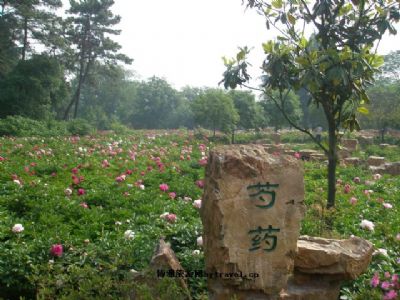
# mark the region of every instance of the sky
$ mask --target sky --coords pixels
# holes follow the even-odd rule
[[[121,16],[122,20],[116,27],[122,30],[121,35],[115,38],[122,46],[122,52],[135,60],[129,68],[135,72],[141,80],[153,76],[165,78],[171,85],[178,89],[187,85],[195,87],[217,87],[225,68],[222,60],[223,56],[232,57],[237,53],[238,47],[247,46],[253,49],[249,59],[253,66],[250,70],[255,84],[257,77],[262,74],[259,68],[264,57],[261,44],[274,37],[274,33],[266,29],[264,18],[251,9],[246,10],[241,0],[116,0],[112,11]],[[392,50],[400,50],[400,23],[397,27],[399,32],[398,36],[387,36],[380,42],[379,53],[385,54]]]

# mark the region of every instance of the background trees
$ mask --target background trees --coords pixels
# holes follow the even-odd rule
[[[236,110],[232,99],[224,91],[216,89],[208,89],[198,96],[192,103],[192,111],[193,111],[196,124],[200,125],[213,131],[214,138],[217,129],[228,133],[233,131],[239,120],[239,115]]]

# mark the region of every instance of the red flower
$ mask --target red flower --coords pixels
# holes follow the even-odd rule
[[[85,190],[83,188],[79,188],[78,191],[78,195],[84,195],[85,194]]]
[[[204,186],[204,181],[202,180],[198,180],[197,179],[196,184],[199,188],[203,188]]]
[[[55,244],[51,246],[51,250],[50,251],[51,255],[58,257],[61,257],[63,253],[63,246],[60,244]]]
[[[159,187],[161,191],[166,192],[169,188],[169,186],[167,184],[163,183],[164,184],[160,184]]]

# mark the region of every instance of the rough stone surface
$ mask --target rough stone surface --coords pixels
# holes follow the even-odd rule
[[[344,159],[350,157],[351,155],[351,151],[346,148],[341,148],[343,149],[338,150],[338,155],[340,159]]]
[[[358,138],[360,145],[364,146],[367,145],[372,145],[374,142],[374,137],[372,136],[364,136],[362,135],[358,137]]]
[[[245,274],[256,273],[260,276],[254,279],[250,278],[217,278],[209,279],[209,290],[211,299],[225,299],[223,295],[230,295],[232,289],[238,290],[246,290],[247,294],[258,293],[267,299],[265,294],[278,295],[282,288],[286,287],[288,278],[293,269],[301,220],[305,212],[304,199],[304,187],[302,162],[293,157],[284,155],[278,156],[268,154],[262,145],[234,145],[217,147],[211,151],[206,171],[205,187],[202,206],[200,211],[203,225],[203,238],[206,266],[206,271],[227,274],[234,272],[241,272]],[[264,231],[258,235],[249,231],[260,229],[265,230],[270,227],[279,231],[270,232]],[[271,204],[273,196],[265,191],[276,193],[275,203],[268,208],[264,207]],[[268,188],[258,186],[270,183],[280,185]],[[260,194],[253,196],[259,191],[264,191]],[[275,243],[272,236],[276,237]],[[259,244],[255,243],[259,239]]]
[[[367,160],[368,165],[373,166],[379,166],[385,163],[385,158],[383,157],[373,156],[369,156]]]
[[[300,154],[302,159],[305,160],[310,160],[312,155],[315,155],[319,153],[317,150],[307,149],[303,149],[299,151]]]
[[[389,174],[395,176],[400,175],[400,162],[393,162],[389,163],[386,163],[382,165],[378,166],[370,166],[369,169],[371,172],[376,173]]]
[[[298,252],[295,259],[295,268],[296,272],[311,274],[323,274],[333,276],[337,280],[354,279],[367,269],[371,259],[373,251],[373,245],[369,242],[360,238],[356,237],[344,240],[336,240],[313,237],[301,236],[298,242]]]
[[[150,267],[156,272],[159,270],[169,271],[167,270],[181,271],[185,272],[179,261],[176,257],[174,252],[171,248],[169,244],[162,239],[160,239],[150,263]],[[181,287],[186,291],[187,295],[190,295],[187,284],[183,278],[179,277],[177,279]]]
[[[347,157],[349,158],[345,158],[344,161],[346,165],[350,165],[357,166],[361,164],[361,159],[358,157]]]
[[[342,139],[341,144],[350,151],[356,151],[357,149],[358,144],[358,140],[356,139]]]
[[[289,283],[287,289],[283,290],[280,294],[280,300],[337,300],[339,296],[340,290],[340,281],[328,281],[324,278],[320,276],[307,276],[295,274],[293,278]]]
[[[281,135],[279,133],[275,133],[271,135],[271,137],[272,141],[276,144],[280,144],[281,142]]]
[[[385,173],[387,174],[394,175],[400,175],[400,162],[393,162],[391,163],[385,163],[384,165],[385,169]]]

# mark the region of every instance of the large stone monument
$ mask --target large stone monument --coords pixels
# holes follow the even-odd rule
[[[275,299],[282,289],[286,289],[289,276],[293,271],[301,220],[305,211],[303,173],[302,162],[293,157],[272,155],[266,152],[261,145],[218,146],[211,152],[206,172],[205,188],[201,213],[204,231],[203,237],[206,262],[206,272],[210,275],[208,280],[210,295],[210,299],[229,299],[235,295],[243,299]]]
[[[207,168],[201,215],[203,226],[203,239],[209,295],[210,300],[321,300],[336,300],[339,296],[341,281],[356,278],[367,268],[373,254],[373,244],[356,237],[346,240],[335,240],[303,236],[299,240],[300,223],[305,213],[303,173],[302,161],[292,156],[272,154],[262,145],[233,145],[231,146],[220,146],[211,151]]]

